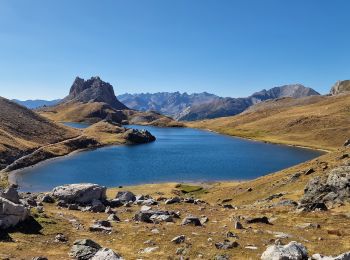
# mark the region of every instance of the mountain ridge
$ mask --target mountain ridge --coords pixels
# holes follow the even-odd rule
[[[250,106],[265,100],[283,97],[293,97],[298,98],[313,95],[321,95],[311,88],[308,88],[300,84],[290,84],[272,88],[268,90],[264,89],[254,93],[250,96],[243,98],[220,97],[216,95],[207,92],[187,94],[187,92],[182,93],[178,92],[162,92],[152,93],[124,94],[117,96],[121,101],[131,108],[144,111],[153,110],[173,117],[177,120],[189,121],[226,116],[231,116],[242,112]]]

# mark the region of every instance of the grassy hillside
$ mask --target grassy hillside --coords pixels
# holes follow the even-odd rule
[[[12,162],[16,159],[42,146],[62,141],[68,139],[76,137],[81,133],[77,130],[66,127],[48,120],[40,116],[34,112],[6,99],[0,97],[0,169],[4,168],[4,166]]]
[[[77,102],[67,102],[51,107],[42,108],[38,110],[39,114],[52,120],[59,122],[82,122],[95,123],[104,119],[107,118],[111,119],[116,122],[122,122],[128,124],[153,125],[164,127],[168,127],[183,126],[183,124],[176,121],[169,117],[164,116],[158,113],[150,111],[148,112],[144,112],[132,110],[115,110],[107,104],[102,102],[91,102],[87,103]]]
[[[246,111],[236,116],[219,118],[210,120],[206,120],[187,123],[187,126],[205,129],[209,129],[220,133],[270,142],[303,146],[328,150],[334,150],[343,144],[345,140],[350,137],[350,94],[345,95],[331,96],[314,96],[297,99],[289,98],[285,98],[263,102],[252,107]]]

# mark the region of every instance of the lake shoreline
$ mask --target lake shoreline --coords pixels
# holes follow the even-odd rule
[[[223,182],[237,182],[253,180],[262,176],[278,171],[282,170],[303,162],[305,161],[301,161],[283,168],[273,169],[271,171],[261,172],[261,175],[257,176],[251,176],[251,173],[242,178],[241,176],[236,176],[228,171],[223,170],[223,172],[226,172],[226,176],[221,176],[221,178],[215,178],[208,176],[206,176],[205,172],[203,176],[197,178],[195,174],[192,180],[187,172],[187,177],[185,176],[178,179],[166,178],[160,178],[160,181],[154,180],[149,179],[146,174],[146,180],[135,180],[135,182],[123,181],[122,185],[143,185],[150,184],[165,183],[174,181],[180,183],[191,183],[200,182],[204,183]],[[91,152],[102,149],[107,147],[124,146],[128,144],[109,144],[102,146],[76,150],[70,153],[65,155],[47,159],[39,162],[37,164],[27,167],[22,168],[9,172],[8,179],[11,184],[20,184],[19,178],[21,178],[21,172],[26,173],[26,170],[32,171],[31,168],[39,167],[43,165],[52,163],[54,161],[60,160],[64,160],[77,154],[84,152]],[[215,133],[215,135],[226,137],[233,140],[238,139],[263,143],[259,141],[251,139],[238,137],[229,135],[225,135],[220,133]],[[118,182],[113,184],[109,186],[102,182],[101,185],[109,187],[118,186]],[[76,181],[73,180],[65,182],[63,180],[62,183],[78,183],[83,181]],[[29,184],[27,192],[31,190],[36,191],[36,188],[31,188],[30,182]],[[200,130],[198,131],[209,132],[203,129],[187,128],[187,129]],[[320,151],[303,147],[297,147],[304,149],[314,151]],[[282,147],[288,145],[280,144],[272,144]],[[97,182],[91,179],[83,182]],[[38,188],[39,191],[46,190]],[[156,129],[164,129],[160,128],[156,127]],[[22,191],[26,191],[25,187]],[[23,181],[24,185],[27,182]],[[61,178],[64,180],[65,176]],[[269,149],[275,149],[270,147]],[[281,147],[276,149],[282,149]],[[259,170],[257,174],[260,174]],[[224,140],[225,143],[228,142]],[[152,132],[152,128],[150,131]],[[165,144],[166,146],[169,144]]]
[[[238,135],[234,135],[223,133],[207,128],[187,127],[189,128],[198,129],[206,131],[211,132],[222,135],[230,137],[238,138],[246,140],[254,141],[259,142],[271,144],[278,145],[293,147],[294,147],[311,150],[316,151],[320,151],[326,153],[330,153],[334,151],[330,150],[315,147],[303,145],[298,145],[290,143],[277,142],[264,140],[256,138],[252,138],[240,136]]]

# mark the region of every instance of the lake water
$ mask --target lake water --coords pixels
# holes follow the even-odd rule
[[[54,187],[62,184],[88,182],[96,183],[110,187],[122,185],[130,185],[146,183],[167,182],[173,181],[180,182],[190,182],[252,179],[314,158],[322,154],[322,152],[299,148],[279,145],[269,144],[221,135],[211,132],[187,128],[166,128],[131,126],[135,128],[145,128],[158,138],[154,143],[134,145],[110,146],[94,150],[81,152],[68,156],[48,161],[34,167],[28,168],[16,173],[17,181],[23,191],[45,191],[50,190]],[[86,125],[75,125],[75,127],[86,127]]]

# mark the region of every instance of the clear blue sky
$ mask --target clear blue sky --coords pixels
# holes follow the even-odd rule
[[[63,97],[67,94],[72,82],[77,75],[85,78],[97,75],[112,84],[118,94],[124,93],[170,91],[200,92],[205,91],[232,97],[246,96],[261,89],[291,83],[301,83],[326,94],[336,80],[350,78],[350,1],[342,0],[178,0],[101,1],[75,0],[48,1],[0,0],[0,96],[23,99],[32,98],[53,99]]]

